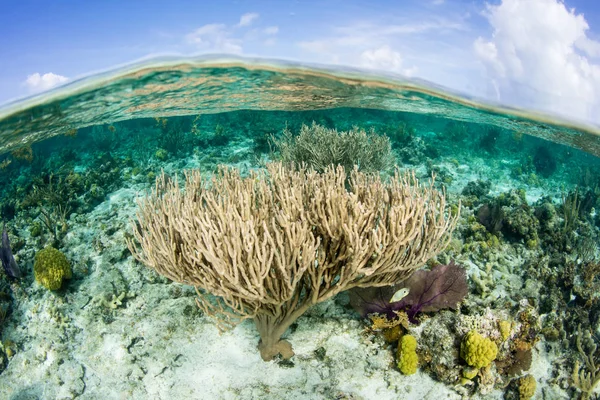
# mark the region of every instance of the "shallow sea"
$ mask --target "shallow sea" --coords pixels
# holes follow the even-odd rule
[[[236,58],[157,59],[92,76],[41,95],[0,107],[0,211],[21,278],[0,273],[0,399],[296,399],[595,398],[594,385],[600,378],[600,212],[600,129],[529,111],[480,102],[421,81],[355,70]],[[444,194],[449,207],[443,212],[458,218],[447,247],[422,266],[428,269],[455,263],[464,270],[469,293],[453,306],[426,307],[410,322],[378,326],[373,318],[363,318],[351,305],[351,294],[343,291],[316,304],[294,321],[282,336],[293,346],[295,356],[263,361],[256,347],[260,336],[250,318],[223,333],[197,304],[194,286],[173,282],[133,259],[127,243],[132,238],[139,201],[150,194],[160,173],[182,177],[185,170],[196,169],[209,180],[222,164],[239,171],[242,177],[263,171],[268,163],[282,158],[280,144],[285,132],[296,138],[304,126],[319,126],[327,132],[361,130],[367,135],[386,137],[392,162],[372,172],[390,180],[395,169],[413,172],[420,182]],[[467,343],[474,331],[480,336],[482,348],[495,347],[495,355],[483,366],[469,365]],[[415,374],[405,374],[400,365],[402,336],[415,337],[418,366]],[[54,253],[48,264],[66,266],[54,288],[37,271],[48,248]],[[363,159],[355,161],[362,169],[368,164]],[[312,148],[312,152],[328,152],[329,148]],[[332,282],[344,281],[340,273]]]

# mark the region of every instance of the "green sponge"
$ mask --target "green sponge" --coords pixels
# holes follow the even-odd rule
[[[475,330],[472,330],[466,335],[461,344],[461,356],[471,367],[482,368],[488,366],[496,358],[498,350],[497,345],[492,340],[485,338]]]
[[[518,382],[519,400],[528,400],[532,398],[535,394],[536,390],[536,382],[535,378],[531,375],[527,375],[519,378]]]
[[[397,364],[399,369],[403,374],[407,375],[411,375],[417,372],[418,364],[418,356],[416,352],[417,346],[417,342],[415,337],[411,335],[404,335],[400,340],[398,345],[397,356]]]
[[[49,290],[58,290],[62,285],[63,279],[70,279],[72,275],[71,266],[65,255],[60,251],[50,246],[36,253],[34,264],[34,272],[35,280]]]

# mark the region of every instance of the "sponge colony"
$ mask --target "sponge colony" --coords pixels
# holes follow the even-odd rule
[[[417,372],[418,365],[418,356],[416,352],[417,346],[417,342],[414,336],[410,335],[404,335],[400,340],[398,345],[397,356],[397,365],[400,371],[405,375],[411,375]]]
[[[461,344],[461,356],[467,363],[469,365],[476,368],[480,368],[487,367],[496,358],[498,351],[497,345],[492,340],[485,338],[475,330],[472,330],[466,335]]]
[[[34,272],[35,280],[43,286],[50,290],[58,290],[62,285],[63,279],[70,279],[72,275],[71,266],[65,255],[60,251],[52,247],[47,247],[36,253],[34,264]]]

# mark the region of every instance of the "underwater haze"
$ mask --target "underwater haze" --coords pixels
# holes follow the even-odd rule
[[[4,273],[0,273],[0,399],[530,399],[596,398],[600,368],[600,128],[529,111],[479,101],[423,81],[357,70],[224,56],[185,59],[161,57],[75,81],[46,93],[6,105],[0,109],[0,206],[6,237],[0,250]]]

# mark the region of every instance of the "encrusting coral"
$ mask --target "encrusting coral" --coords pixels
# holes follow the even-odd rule
[[[195,171],[186,173],[185,192],[180,191],[178,181],[159,176],[153,195],[141,202],[133,230],[134,239],[128,240],[128,247],[136,259],[172,280],[195,286],[199,296],[198,305],[222,327],[233,326],[245,319],[253,318],[261,337],[259,347],[263,360],[269,360],[280,354],[286,359],[293,355],[292,346],[281,338],[289,326],[311,306],[353,287],[383,286],[402,281],[447,246],[458,217],[447,214],[445,195],[431,187],[422,187],[413,175],[397,173],[385,184],[378,175],[367,175],[354,170],[348,180],[343,167],[329,168],[322,174],[302,168],[295,170],[286,168],[280,163],[271,163],[265,172],[254,172],[244,179],[237,170],[221,168],[209,184]],[[206,292],[217,296],[216,304],[206,298]]]

